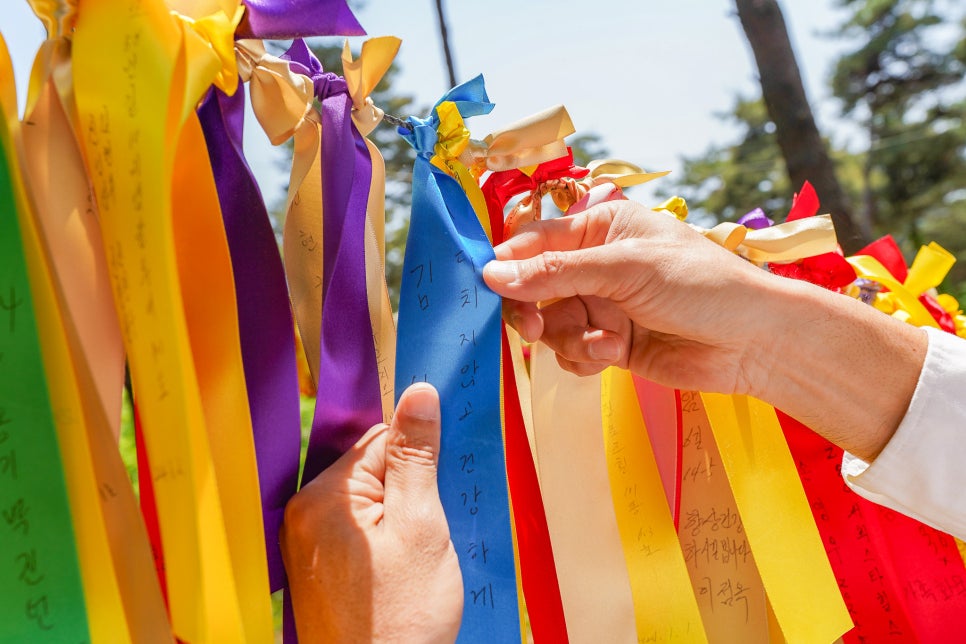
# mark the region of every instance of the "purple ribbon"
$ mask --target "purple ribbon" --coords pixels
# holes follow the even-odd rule
[[[240,87],[231,98],[216,88],[211,89],[198,110],[213,170],[229,247],[235,284],[241,346],[253,430],[271,587],[273,591],[284,586],[286,579],[279,548],[278,535],[286,503],[296,492],[299,466],[300,422],[294,327],[281,257],[262,196],[243,154],[244,90]]]
[[[740,218],[737,223],[751,229],[755,230],[767,228],[772,226],[774,222],[766,216],[765,212],[760,208],[755,208],[755,209],[747,213]]]
[[[317,97],[321,103],[322,143],[323,258],[321,335],[316,406],[303,474],[303,481],[309,481],[341,456],[373,425],[382,421],[381,395],[366,288],[365,247],[366,210],[372,171],[369,151],[362,136],[355,128],[351,119],[352,104],[343,78],[326,72],[302,40],[296,40],[283,58],[289,60],[293,70],[312,79]]]
[[[358,36],[366,33],[344,0],[244,0],[247,9],[244,19],[236,31],[237,38],[250,38],[281,39],[334,35]]]

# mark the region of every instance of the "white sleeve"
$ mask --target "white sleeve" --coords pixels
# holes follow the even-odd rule
[[[855,492],[869,500],[907,515],[961,539],[966,539],[966,340],[934,328],[927,328],[928,348],[923,367],[910,406],[896,432],[871,465],[846,452],[843,459],[842,471],[845,481]]]

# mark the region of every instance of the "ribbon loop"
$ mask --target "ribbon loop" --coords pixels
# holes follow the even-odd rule
[[[235,10],[229,15],[223,8],[210,14],[196,18],[174,11],[170,14],[180,22],[184,31],[186,48],[207,49],[210,53],[205,70],[214,73],[213,84],[230,96],[236,91],[239,79],[234,50],[234,32],[244,13],[244,8],[237,1],[232,4]]]
[[[77,0],[28,0],[32,10],[44,25],[49,39],[60,38],[69,38],[73,31],[77,15]]]
[[[567,156],[567,149],[564,138],[574,133],[575,129],[569,114],[563,105],[557,105],[518,121],[492,133],[483,139],[483,146],[472,150],[473,166],[492,171],[502,171],[534,165]]]
[[[241,81],[250,81],[250,90],[253,112],[272,144],[278,145],[291,138],[310,112],[313,104],[314,86],[310,77],[294,72],[286,61],[267,53],[262,42],[258,40],[239,40],[234,44]]]

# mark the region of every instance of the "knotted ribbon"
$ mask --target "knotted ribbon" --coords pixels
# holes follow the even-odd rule
[[[413,180],[412,214],[405,255],[400,301],[396,369],[396,394],[415,381],[430,381],[440,392],[443,431],[439,461],[439,487],[452,538],[460,562],[465,595],[459,642],[514,641],[521,635],[500,412],[500,300],[482,281],[482,268],[493,256],[492,246],[466,192],[477,184],[455,157],[467,146],[462,119],[489,112],[494,106],[488,102],[481,76],[448,91],[426,119],[409,117],[412,131],[400,127],[400,133],[417,151]],[[441,129],[444,117],[451,121]]]
[[[314,417],[302,479],[310,480],[350,448],[368,428],[383,419],[381,398],[368,304],[365,258],[366,210],[372,170],[369,149],[351,119],[352,102],[344,78],[324,71],[303,41],[297,40],[285,55],[294,70],[310,78],[321,106],[322,238],[321,294],[322,298],[320,351],[317,375],[318,390]]]
[[[932,326],[953,333],[957,332],[954,320],[930,292],[941,283],[955,261],[955,257],[935,242],[922,247],[908,270],[900,250],[891,236],[886,236],[861,250],[854,256],[847,258],[859,277],[872,280],[889,290],[877,294],[874,303],[879,310],[917,326]]]

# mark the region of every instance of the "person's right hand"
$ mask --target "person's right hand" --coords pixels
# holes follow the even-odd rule
[[[612,364],[671,387],[728,393],[751,393],[760,376],[747,371],[761,369],[769,338],[762,331],[767,313],[756,309],[754,298],[777,279],[710,241],[682,222],[628,200],[601,204],[575,216],[535,222],[495,249],[497,259],[484,268],[485,283],[504,298],[504,316],[529,341],[542,341],[556,352],[561,366],[579,375],[593,374]]]

